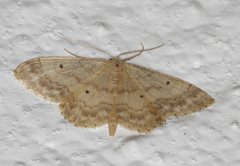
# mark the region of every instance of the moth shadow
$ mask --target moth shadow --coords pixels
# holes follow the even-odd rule
[[[124,146],[129,143],[134,141],[138,141],[142,139],[150,137],[151,136],[147,134],[145,135],[135,135],[129,136],[125,138],[121,141],[120,141],[119,145],[114,149],[121,149],[122,147],[123,146]]]

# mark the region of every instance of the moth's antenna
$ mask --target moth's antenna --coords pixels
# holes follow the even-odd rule
[[[105,51],[90,45],[80,42],[74,40],[67,37],[61,33],[59,34],[61,35],[67,39],[74,42],[85,46],[90,47],[102,52],[106,53],[111,57],[113,58],[113,56],[109,53]],[[73,54],[72,54],[72,55],[76,56]]]
[[[145,52],[144,47],[142,43],[139,43],[142,45],[142,48],[141,52],[133,56],[122,60],[122,61],[126,61],[136,57],[140,55],[144,50]],[[135,52],[137,51],[133,51],[131,52]],[[120,55],[121,55],[121,54],[120,53]],[[118,55],[118,57],[119,57],[119,56]]]
[[[133,51],[122,53],[116,57],[118,58],[122,55],[136,52],[143,51],[141,50],[135,50],[137,51]],[[161,45],[153,48],[142,50],[144,51],[148,51],[156,49],[160,47],[164,46],[164,44]],[[137,56],[132,56],[135,57]]]

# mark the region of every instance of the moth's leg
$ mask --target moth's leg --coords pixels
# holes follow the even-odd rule
[[[65,51],[74,56],[78,58],[83,58],[85,57],[81,57],[71,52],[66,49],[64,49]]]

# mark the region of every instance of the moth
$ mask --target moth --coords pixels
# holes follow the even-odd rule
[[[140,66],[125,62],[138,56],[143,52],[158,48],[146,49],[142,46],[142,50],[133,51],[120,54],[116,58],[107,52],[92,46],[86,45],[108,54],[111,58],[110,60],[80,57],[66,50],[75,57],[52,57],[31,59],[19,65],[14,71],[14,75],[30,90],[39,96],[56,103],[60,103],[59,108],[64,118],[77,127],[95,128],[108,123],[109,135],[114,137],[118,124],[128,129],[136,131],[140,133],[149,133],[157,127],[163,125],[167,118],[183,116],[188,115],[211,106],[215,101],[212,97],[197,87],[180,79]],[[137,54],[129,58],[124,59],[120,59],[120,55],[138,52]],[[85,45],[84,43],[76,42]]]

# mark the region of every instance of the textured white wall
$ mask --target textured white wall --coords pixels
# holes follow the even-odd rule
[[[0,165],[7,166],[64,166],[91,165],[106,166],[135,165],[142,166],[149,165],[153,166],[160,165],[166,166],[175,165],[180,166],[187,165],[240,166],[240,119],[240,88],[239,84],[240,68],[240,1],[226,0],[197,1],[179,0],[150,0],[146,1],[132,0],[113,1],[108,0],[88,1],[71,0],[67,1],[53,1],[47,0],[39,1],[25,0],[21,1],[9,0],[0,0],[0,7],[0,83]],[[96,46],[109,52],[114,55],[124,52],[141,48],[140,43],[144,44],[146,49],[165,43],[164,47],[143,54],[129,62],[172,75],[194,84],[213,96],[216,102],[212,107],[186,117],[169,119],[165,125],[157,128],[150,135],[140,135],[119,126],[115,137],[109,137],[107,126],[94,129],[87,129],[77,128],[65,121],[61,115],[57,105],[40,98],[29,91],[14,77],[13,70],[21,63],[32,58],[54,56],[71,56],[62,49],[66,48],[80,56],[110,59],[107,55],[92,49],[68,41],[58,34],[59,31],[71,38]]]

